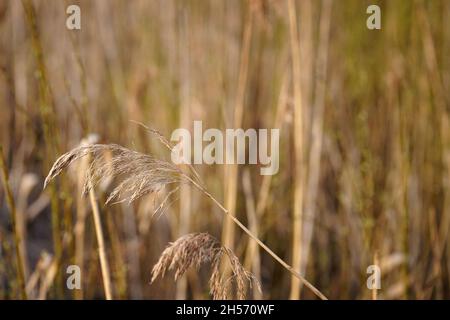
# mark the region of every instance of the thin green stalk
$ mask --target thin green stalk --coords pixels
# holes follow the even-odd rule
[[[6,200],[11,214],[11,218],[14,236],[16,254],[17,272],[17,278],[21,292],[22,299],[27,300],[27,295],[25,285],[24,262],[22,261],[21,242],[22,240],[17,228],[16,219],[17,221],[15,204],[11,189],[9,185],[9,178],[3,153],[3,148],[0,144],[0,168],[2,172],[2,181],[6,196]]]
[[[42,121],[45,141],[46,145],[46,156],[50,159],[59,153],[59,143],[56,129],[55,110],[55,106],[52,91],[48,80],[47,71],[44,58],[42,45],[37,22],[36,12],[31,0],[22,0],[25,16],[25,20],[28,26],[30,32],[31,38],[32,51],[36,61],[36,76],[38,80],[39,88],[39,110]],[[52,232],[55,257],[58,265],[61,265],[62,255],[61,223],[59,213],[59,205],[58,192],[54,186],[50,186]],[[63,296],[63,276],[59,267],[57,268],[56,285],[57,295]],[[68,220],[66,215],[66,224]],[[63,186],[61,189],[64,190]]]

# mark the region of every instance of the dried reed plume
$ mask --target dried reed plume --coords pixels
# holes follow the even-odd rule
[[[115,203],[127,201],[130,203],[147,194],[153,194],[157,195],[166,187],[172,187],[159,207],[155,210],[154,214],[163,212],[163,207],[171,203],[167,200],[177,192],[181,184],[187,184],[193,186],[216,204],[226,216],[236,224],[262,248],[295,277],[305,284],[313,293],[323,300],[328,299],[322,293],[298,272],[277,255],[234,216],[202,185],[198,174],[191,164],[187,166],[188,170],[184,170],[170,162],[157,159],[150,155],[144,154],[113,144],[95,144],[87,146],[80,146],[68,152],[57,159],[44,182],[44,187],[73,162],[85,156],[90,155],[92,161],[87,171],[83,192],[91,194],[93,189],[99,182],[114,178],[121,181],[109,195],[105,203],[110,203],[115,199]],[[171,151],[173,147],[160,133],[141,124],[151,134],[159,139]],[[221,249],[230,257],[231,253],[226,249]],[[231,257],[229,261],[235,261]],[[218,297],[218,293],[212,295]],[[106,157],[107,153],[111,156]]]
[[[89,145],[82,145],[64,154],[56,160],[44,182],[44,187],[67,167],[75,161],[89,155],[91,159],[91,164],[87,170],[82,192],[84,195],[89,194],[93,215],[99,251],[99,255],[106,298],[108,300],[112,299],[112,292],[110,270],[107,260],[103,232],[101,225],[100,216],[94,191],[94,187],[102,181],[116,177],[123,179],[107,197],[106,205],[116,199],[116,203],[127,201],[131,203],[146,194],[154,193],[158,194],[166,185],[190,181],[190,178],[174,165],[168,162],[156,159],[151,156],[127,149],[115,144],[106,145],[102,144],[93,144]],[[162,208],[170,197],[179,187],[175,187],[167,196],[155,212],[162,212]]]
[[[89,154],[92,158],[92,162],[87,171],[82,194],[87,195],[92,187],[94,187],[102,181],[115,177],[123,179],[107,197],[106,204],[111,203],[114,199],[116,203],[128,201],[130,203],[136,200],[142,196],[151,193],[159,193],[165,186],[177,183],[183,183],[188,182],[192,179],[177,167],[169,162],[156,159],[152,156],[133,151],[115,144],[94,144],[86,146],[80,146],[72,150],[58,158],[51,169],[44,183],[44,189],[51,180],[61,173],[66,168],[75,161]],[[111,159],[106,160],[105,155],[108,153],[112,154]]]
[[[210,289],[210,293],[214,299],[228,299],[233,297],[232,288],[234,283],[236,290],[236,297],[239,299],[245,299],[247,294],[247,283],[249,286],[256,285],[261,292],[260,284],[251,273],[245,270],[232,250],[220,245],[216,238],[207,233],[192,233],[181,237],[174,242],[170,243],[161,255],[159,261],[153,266],[151,283],[159,276],[163,277],[168,270],[175,270],[175,280],[182,276],[192,265],[198,269],[203,264],[210,263],[212,267],[212,273],[209,281]],[[220,265],[225,255],[228,259],[232,273],[231,277],[224,279],[220,271]]]

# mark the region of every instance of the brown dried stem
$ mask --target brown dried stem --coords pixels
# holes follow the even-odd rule
[[[323,294],[277,255],[261,241],[209,193],[192,172],[187,173],[170,162],[156,159],[152,156],[133,151],[117,145],[109,145],[96,144],[78,147],[61,156],[52,167],[45,181],[44,187],[64,169],[78,159],[91,153],[93,160],[87,174],[87,180],[85,186],[85,193],[89,192],[94,186],[102,180],[113,177],[122,178],[122,182],[110,193],[107,203],[114,199],[118,202],[127,201],[131,203],[146,194],[153,193],[157,194],[166,187],[173,185],[188,184],[195,187],[214,202],[222,211],[260,246],[293,275],[301,281],[321,299],[327,299]],[[103,158],[104,151],[113,153],[109,164]],[[190,170],[195,172],[194,167]]]

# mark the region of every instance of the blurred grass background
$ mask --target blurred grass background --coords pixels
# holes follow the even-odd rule
[[[88,201],[80,197],[84,162],[79,163],[48,190],[42,191],[43,180],[56,157],[95,135],[99,142],[117,144],[170,159],[165,149],[130,120],[141,121],[168,136],[178,127],[192,128],[193,120],[201,120],[207,128],[280,128],[280,170],[274,177],[261,177],[257,166],[241,166],[231,169],[221,165],[199,165],[198,170],[209,190],[288,263],[297,255],[294,265],[329,298],[338,299],[370,299],[373,293],[366,287],[366,268],[375,262],[381,267],[382,281],[378,297],[390,299],[450,299],[450,249],[448,245],[450,221],[450,135],[448,120],[450,92],[450,0],[410,0],[370,1],[349,0],[295,1],[299,49],[299,78],[295,74],[288,2],[271,0],[233,1],[118,1],[16,1],[0,1],[0,138],[17,215],[16,229],[22,241],[26,293],[29,298],[88,299],[103,297],[96,241]],[[207,271],[192,271],[176,284],[170,276],[149,285],[150,271],[167,243],[186,233],[208,231],[234,249],[241,261],[261,279],[264,294],[252,293],[255,298],[285,299],[291,297],[314,298],[314,294],[291,283],[291,276],[263,252],[259,252],[241,230],[230,230],[217,209],[193,190],[182,189],[179,198],[160,219],[150,219],[157,200],[147,196],[132,205],[101,206],[108,259],[111,269],[114,299],[180,298],[208,299]],[[0,299],[19,298],[22,290],[17,270],[13,226],[4,186],[0,190]],[[82,291],[66,289],[66,266],[77,263],[82,269]],[[81,9],[81,30],[66,29],[66,7],[77,3]],[[366,8],[373,3],[381,7],[382,30],[368,30]],[[294,186],[298,186],[302,195],[300,223],[294,223]],[[300,111],[302,116],[301,158],[297,156],[294,130]],[[97,193],[101,200],[112,186],[105,183]],[[295,86],[301,90],[300,101],[296,100]]]

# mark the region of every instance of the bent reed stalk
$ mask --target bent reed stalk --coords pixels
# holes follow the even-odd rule
[[[146,194],[159,194],[165,187],[169,187],[175,184],[187,184],[192,186],[214,202],[224,214],[279,263],[295,277],[297,278],[318,297],[323,300],[327,300],[326,296],[322,293],[304,277],[276,254],[235,217],[202,185],[198,174],[192,165],[188,165],[189,172],[184,171],[172,163],[154,158],[153,156],[130,150],[121,146],[113,144],[95,144],[86,146],[80,146],[66,153],[56,160],[44,183],[44,187],[73,162],[89,154],[94,158],[86,174],[86,180],[83,193],[87,194],[103,179],[114,177],[118,177],[123,179],[110,194],[106,203],[110,203],[114,199],[118,200],[114,203],[126,202],[131,203]],[[150,133],[155,136],[171,151],[172,147],[166,138],[158,132],[139,123],[143,127]],[[103,163],[103,152],[110,152],[112,156],[108,163]],[[169,193],[168,198],[173,194]]]
[[[221,205],[207,190],[199,185],[193,181],[194,186],[200,190],[204,194],[209,198],[221,209],[224,214],[228,217],[235,223],[252,239],[270,255],[287,270],[294,276],[297,278],[317,296],[323,300],[328,300],[326,296],[322,293],[312,284],[291,266],[288,264],[276,254],[268,247],[257,237],[253,235],[251,231],[240,222],[237,218],[230,214],[228,210]]]

